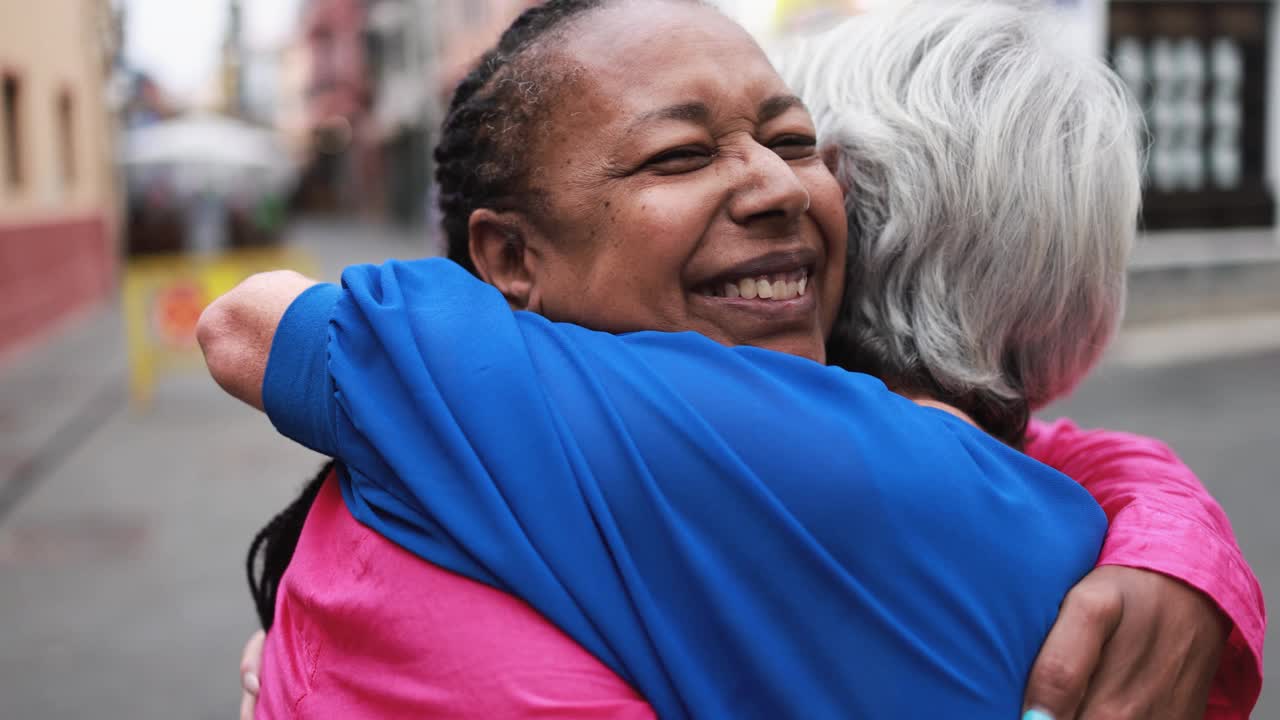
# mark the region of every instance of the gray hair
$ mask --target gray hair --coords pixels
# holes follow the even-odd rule
[[[831,362],[881,377],[894,390],[927,394],[960,407],[992,433],[1014,444],[1021,440],[1030,411],[1071,390],[1097,361],[1116,328],[1124,306],[1127,258],[1134,240],[1140,197],[1140,113],[1122,81],[1099,60],[1059,47],[1044,17],[1024,3],[965,0],[918,0],[851,19],[827,33],[798,42],[777,58],[780,71],[811,108],[824,146],[836,155],[836,173],[845,189],[850,228],[848,288],[831,344]]]

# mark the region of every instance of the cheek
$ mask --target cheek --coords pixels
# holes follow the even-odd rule
[[[686,183],[666,183],[615,194],[603,203],[599,236],[609,256],[601,261],[627,275],[647,278],[647,284],[682,289],[684,267],[696,250],[714,213],[714,205],[702,201],[700,194],[691,190]]]
[[[688,259],[697,247],[705,224],[698,223],[700,203],[690,201],[694,194],[663,185],[612,193],[597,199],[587,221],[579,223],[555,273],[554,288],[548,287],[546,307],[555,308],[556,318],[615,332],[642,329],[670,329],[682,322],[686,300],[682,275]]]
[[[665,178],[613,193],[607,203],[612,212],[606,217],[619,230],[619,236],[636,236],[642,232],[663,234],[661,241],[673,246],[687,244],[689,254],[720,206],[718,194],[708,191],[722,185],[711,172],[704,172],[675,178]]]
[[[810,215],[822,234],[826,251],[826,267],[824,275],[827,286],[823,293],[827,311],[824,316],[828,324],[834,320],[844,288],[847,253],[847,220],[844,208],[844,198],[837,181],[823,166],[812,168],[805,181],[811,196]]]

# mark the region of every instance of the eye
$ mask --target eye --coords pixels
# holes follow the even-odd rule
[[[714,156],[714,152],[706,147],[698,146],[684,146],[659,153],[645,162],[645,167],[666,174],[677,174],[694,171],[705,167],[709,165]]]
[[[811,136],[794,134],[781,136],[770,143],[769,147],[785,160],[797,160],[814,156],[816,151],[816,138]]]

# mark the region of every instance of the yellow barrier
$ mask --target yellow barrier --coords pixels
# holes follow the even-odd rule
[[[131,374],[131,395],[135,407],[142,408],[149,404],[159,374],[178,369],[202,366],[202,358],[195,339],[196,323],[201,312],[208,303],[254,273],[285,268],[316,276],[315,264],[309,255],[296,249],[273,248],[235,251],[208,257],[185,255],[159,256],[130,260],[126,267],[122,284],[123,310]]]

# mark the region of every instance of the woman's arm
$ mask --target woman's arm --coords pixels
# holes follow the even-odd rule
[[[1265,634],[1265,609],[1259,583],[1242,556],[1225,513],[1184,463],[1165,445],[1155,440],[1124,433],[1080,429],[1068,419],[1051,423],[1033,422],[1028,434],[1027,453],[1079,481],[1102,506],[1111,523],[1095,575],[1080,583],[1089,595],[1128,595],[1131,605],[1143,605],[1148,611],[1124,613],[1112,637],[1129,637],[1130,643],[1111,641],[1104,655],[1147,654],[1161,660],[1138,662],[1113,661],[1117,666],[1145,669],[1153,679],[1163,674],[1165,681],[1131,682],[1121,690],[1129,702],[1149,688],[1154,696],[1175,697],[1200,675],[1213,677],[1207,718],[1247,718],[1259,695],[1262,677],[1262,646]],[[1043,695],[1055,703],[1060,695],[1083,695],[1083,682],[1051,677],[1062,673],[1051,661],[1036,666],[1040,676],[1030,684],[1028,695]],[[1058,645],[1078,644],[1108,625],[1097,623],[1046,641],[1046,655],[1075,651]],[[1219,664],[1206,664],[1212,653],[1190,652],[1193,638],[1228,637]],[[1162,664],[1184,663],[1200,671],[1185,673],[1183,687],[1168,687],[1169,679],[1178,675]],[[1175,641],[1186,645],[1152,652],[1152,643]],[[1107,702],[1107,693],[1090,688],[1091,702]],[[1223,613],[1229,621],[1229,635],[1219,628]],[[1142,632],[1129,632],[1126,624],[1144,625]],[[1122,604],[1109,602],[1102,605],[1123,612]]]
[[[1093,566],[1106,519],[1080,487],[945,414],[920,408],[870,378],[756,348],[725,348],[695,333],[607,335],[512,311],[497,291],[442,260],[347,269],[343,288],[319,284],[300,294],[276,324],[260,402],[283,434],[344,461],[343,493],[354,516],[421,557],[523,597],[638,688],[663,716],[679,717],[686,702],[713,716],[741,716],[746,709],[830,707],[865,701],[911,715],[936,705],[971,716],[1015,715],[1030,662],[1067,588]],[[920,643],[936,649],[924,666],[900,673],[903,661]],[[1009,572],[1038,581],[1003,586]],[[993,653],[989,663],[973,660],[981,650]],[[931,578],[926,598],[914,583]],[[991,601],[1001,613],[978,613]]]
[[[211,303],[202,313],[197,325],[197,338],[211,376],[227,393],[262,411],[262,388],[267,362],[279,322],[295,299],[317,282],[292,271],[274,271],[253,275]]]

